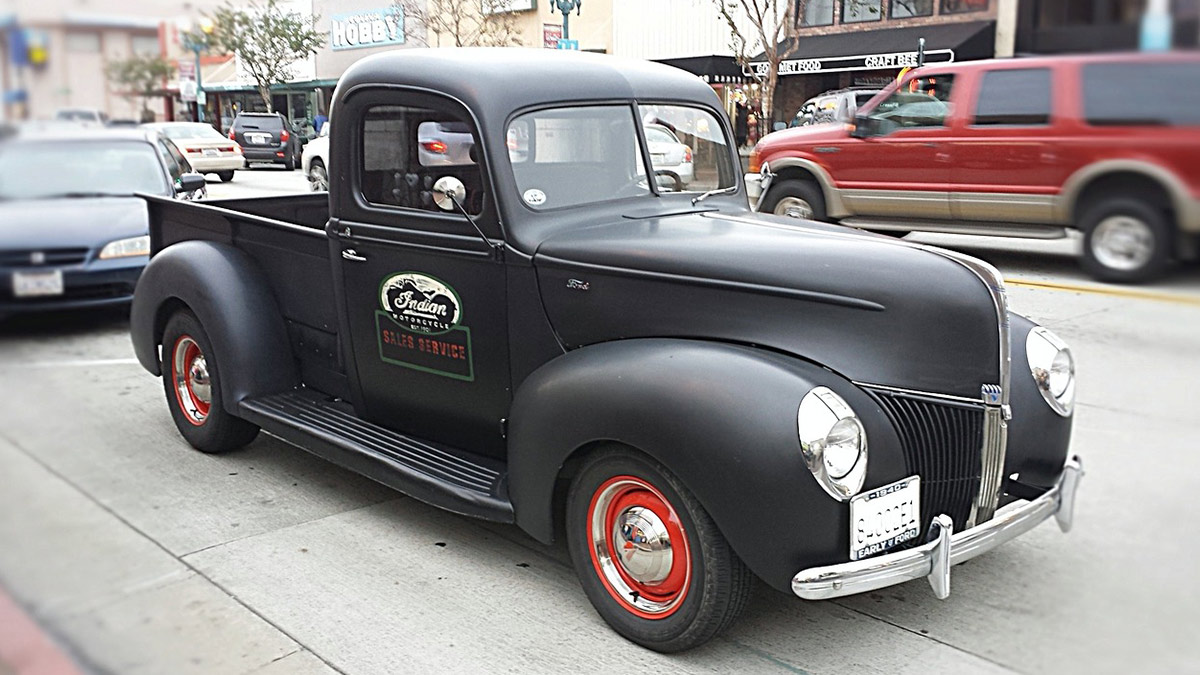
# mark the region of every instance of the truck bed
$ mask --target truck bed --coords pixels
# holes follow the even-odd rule
[[[328,197],[324,192],[260,198],[190,202],[146,196],[148,204],[152,255],[175,243],[193,240],[211,241],[231,245],[249,255],[265,273],[286,323],[292,351],[300,365],[302,379],[307,386],[330,395],[347,398],[349,394],[341,350],[335,288],[329,256],[330,252],[325,226],[329,216]]]

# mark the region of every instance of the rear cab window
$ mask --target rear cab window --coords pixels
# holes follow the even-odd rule
[[[971,124],[977,126],[1019,126],[1046,125],[1050,123],[1052,108],[1052,74],[1049,68],[1029,68],[1025,69],[1006,69],[989,71],[983,74],[973,118]]]

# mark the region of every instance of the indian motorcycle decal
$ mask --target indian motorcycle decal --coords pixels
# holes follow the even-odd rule
[[[380,355],[383,362],[466,381],[474,381],[474,376],[469,327],[460,325],[463,314],[461,301],[454,289],[436,278],[416,272],[404,272],[388,276],[380,285],[379,298],[382,309],[375,312]]]

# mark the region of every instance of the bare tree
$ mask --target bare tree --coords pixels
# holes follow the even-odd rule
[[[522,45],[517,17],[511,6],[511,0],[395,0],[395,5],[403,11],[405,38],[429,46],[518,46]]]
[[[761,87],[762,113],[767,120],[772,119],[775,92],[778,82],[780,64],[794,46],[792,38],[796,36],[796,17],[803,13],[807,0],[713,0],[730,30],[731,45],[737,61]],[[750,60],[760,52],[764,55],[766,67],[760,70],[750,67]]]
[[[285,82],[293,77],[292,64],[316,52],[324,44],[325,33],[315,30],[316,15],[306,15],[287,10],[276,0],[266,0],[265,4],[247,2],[244,9],[236,7],[228,0],[227,4],[214,12],[211,17],[214,23],[213,41],[216,46],[236,55],[240,63],[255,81],[257,89],[268,111],[273,110],[269,88],[273,84]]]
[[[136,54],[126,59],[111,62],[106,68],[106,74],[111,83],[121,88],[122,95],[139,102],[141,111],[141,121],[154,118],[148,107],[148,99],[156,95],[160,95],[165,91],[164,81],[174,74],[175,69],[172,63],[157,55],[142,55]]]

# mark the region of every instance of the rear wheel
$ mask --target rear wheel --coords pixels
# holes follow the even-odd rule
[[[1173,232],[1165,213],[1137,198],[1124,196],[1114,196],[1100,201],[1085,211],[1079,225],[1084,234],[1082,266],[1090,274],[1099,280],[1121,282],[1143,282],[1159,277],[1165,272],[1171,260]]]
[[[231,170],[217,172],[218,178],[223,182],[230,182],[234,179],[235,171]]]
[[[229,413],[224,409],[220,385],[219,365],[206,332],[194,314],[185,310],[173,315],[166,325],[163,336],[163,350],[162,377],[168,404],[177,429],[194,448],[209,453],[220,453],[240,448],[253,440],[259,432],[258,427]]]
[[[294,171],[296,167],[296,163],[294,155],[289,151],[284,161],[284,166],[285,170],[290,171]]]
[[[784,180],[771,186],[763,203],[762,212],[810,220],[827,221],[823,195],[818,185],[808,180]]]
[[[663,465],[623,447],[612,447],[589,458],[574,479],[568,497],[566,520],[568,546],[576,572],[586,593],[598,613],[617,633],[638,644],[660,652],[679,652],[703,644],[730,626],[744,607],[751,591],[752,575],[731,548],[697,500]]]

